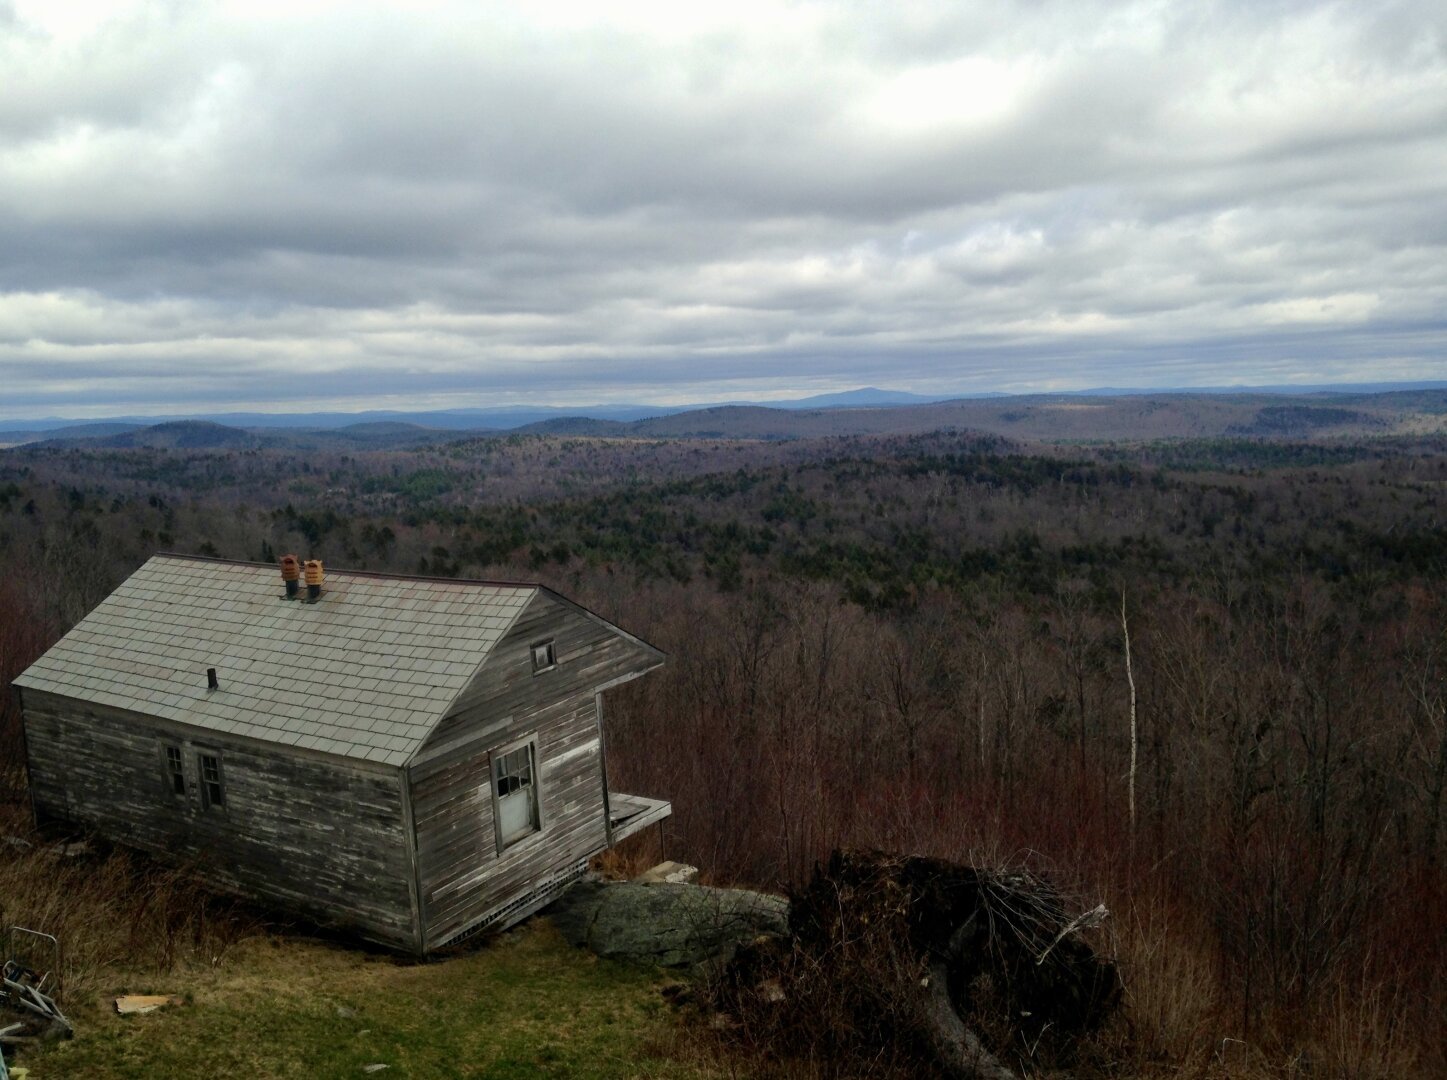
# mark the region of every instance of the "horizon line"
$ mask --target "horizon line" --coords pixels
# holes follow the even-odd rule
[[[1068,389],[1047,389],[1018,391],[966,390],[931,393],[867,385],[841,390],[769,399],[745,398],[677,404],[662,404],[639,400],[566,405],[510,403],[490,406],[467,405],[435,407],[386,406],[357,409],[325,408],[206,407],[165,413],[135,412],[86,417],[54,415],[0,418],[0,430],[22,430],[43,424],[75,425],[139,421],[176,422],[242,416],[290,418],[386,415],[416,415],[503,414],[515,412],[548,412],[584,416],[587,411],[648,410],[673,413],[728,407],[780,408],[821,399],[873,393],[918,398],[918,402],[896,402],[894,408],[961,400],[1093,395],[1108,396],[1237,394],[1254,392],[1274,395],[1350,393],[1389,393],[1398,391],[1447,389],[1447,378],[1376,381],[1212,385],[1206,386],[1091,386]]]

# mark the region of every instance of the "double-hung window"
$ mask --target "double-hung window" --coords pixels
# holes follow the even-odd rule
[[[225,803],[224,783],[219,756],[214,754],[200,753],[198,757],[198,769],[202,806],[206,809],[224,809]]]
[[[184,772],[182,751],[179,746],[167,744],[163,746],[164,762],[164,773],[166,789],[173,797],[184,798],[188,792]]]
[[[181,744],[161,743],[162,776],[166,791],[173,799],[186,800],[189,792],[195,792],[204,810],[224,810],[226,803],[225,783],[219,754],[202,751],[195,754],[195,773],[188,779],[185,766],[185,754]]]
[[[497,846],[499,851],[540,829],[540,819],[536,770],[536,738],[502,748],[491,755],[493,806]]]

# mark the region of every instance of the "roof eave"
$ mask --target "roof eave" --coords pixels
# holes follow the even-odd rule
[[[667,661],[668,657],[665,652],[643,639],[635,635],[581,604],[565,596],[546,586],[538,586],[539,590],[546,593],[552,598],[582,614],[643,649],[654,656],[657,662],[640,674],[653,669]]]
[[[137,710],[128,706],[107,701],[103,698],[80,697],[43,686],[27,684],[22,689],[81,704],[100,705],[108,709],[160,725],[184,730],[197,740],[234,741],[275,752],[335,762],[345,762],[351,766],[359,766],[376,771],[392,772],[404,768],[411,755],[391,754],[387,759],[379,760],[360,754],[350,754],[307,747],[239,732],[223,731],[186,721]]]

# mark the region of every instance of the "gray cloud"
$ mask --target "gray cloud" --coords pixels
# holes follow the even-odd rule
[[[88,18],[86,6],[0,2],[0,415],[206,408],[764,396],[875,383],[934,391],[1422,378],[1447,375],[1447,14],[1440,5],[1162,4],[762,5],[727,16],[646,4],[601,17],[593,6],[435,8],[420,14],[375,6],[137,4]]]

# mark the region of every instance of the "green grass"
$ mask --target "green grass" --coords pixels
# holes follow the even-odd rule
[[[663,980],[658,972],[607,962],[567,946],[546,921],[536,921],[462,956],[423,965],[318,941],[272,937],[250,941],[228,955],[222,967],[127,983],[120,974],[104,995],[65,1002],[78,1031],[75,1040],[28,1052],[16,1063],[30,1067],[32,1080],[56,1077],[117,1078],[214,1078],[438,1077],[701,1077],[714,1075],[658,989]],[[142,1016],[116,1016],[111,999],[121,992],[179,994],[187,1003]],[[387,1064],[385,1071],[364,1074],[365,1065]]]

